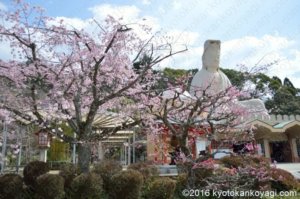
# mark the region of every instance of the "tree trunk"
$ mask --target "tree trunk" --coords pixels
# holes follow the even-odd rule
[[[191,154],[189,149],[188,148],[186,141],[186,137],[182,136],[184,137],[180,137],[179,140],[179,146],[181,150],[182,154],[183,152],[184,154],[187,158],[190,157]]]
[[[79,144],[78,147],[78,164],[81,171],[81,172],[85,173],[89,172],[89,169],[91,157],[91,149],[90,145],[86,144]]]

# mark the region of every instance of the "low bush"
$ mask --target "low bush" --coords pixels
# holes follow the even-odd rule
[[[71,185],[73,179],[80,174],[80,169],[76,166],[72,164],[66,164],[62,166],[59,172],[59,175],[63,177],[65,182],[64,185],[65,189],[69,189]]]
[[[16,174],[6,174],[0,177],[0,199],[21,199],[22,197],[23,180],[22,177]]]
[[[174,197],[174,193],[176,186],[176,181],[173,180],[168,178],[157,178],[149,184],[149,188],[146,194],[145,198],[148,199],[173,199]]]
[[[260,156],[252,156],[254,155],[248,156],[243,156],[240,155],[236,156],[226,156],[222,158],[219,160],[221,164],[228,168],[234,168],[250,166],[255,167],[263,167],[270,168],[270,160],[267,158]]]
[[[196,164],[192,162],[187,162],[181,163],[178,165],[177,166],[179,175],[182,174],[186,174],[188,180],[186,181],[186,185],[188,185],[192,187],[202,187],[206,185],[204,179],[213,175],[214,169],[214,168],[209,167],[205,164],[207,164],[207,162],[211,162],[208,164],[212,165],[214,161],[211,159],[205,159],[204,161],[196,163]]]
[[[112,176],[111,181],[111,188],[109,192],[109,195],[111,199],[139,199],[143,182],[143,177],[141,173],[137,171],[129,169],[130,170],[122,171]]]
[[[195,188],[196,187],[203,187],[207,185],[207,182],[206,184],[205,179],[212,176],[214,171],[213,169],[203,168],[195,168],[197,169],[193,169],[193,174],[195,175],[191,175],[195,178],[193,180]]]
[[[64,178],[58,175],[52,174],[43,174],[37,178],[36,192],[38,196],[44,199],[60,199],[64,198],[65,193],[64,190]]]
[[[158,168],[154,165],[149,163],[144,162],[140,162],[138,163],[130,164],[128,167],[128,169],[130,169],[138,171],[143,175],[143,180],[144,182],[142,186],[142,189],[141,194],[143,199],[147,193],[149,189],[149,185],[159,174]]]
[[[182,191],[187,188],[188,182],[188,175],[185,173],[181,173],[183,174],[180,174],[175,178],[176,182],[175,194],[177,198],[183,199],[186,198],[186,197],[182,195]]]
[[[40,197],[38,197],[34,191],[28,187],[24,186],[26,187],[23,187],[22,197],[20,198],[25,199],[40,199]]]
[[[37,177],[46,173],[49,172],[49,168],[47,164],[47,163],[39,161],[34,161],[29,163],[28,163],[25,167],[23,171],[24,181],[24,183],[32,189],[34,189],[36,185],[36,181]]]
[[[128,169],[130,169],[138,171],[143,175],[144,180],[147,180],[148,179],[159,175],[159,172],[156,166],[148,164],[144,162],[140,162],[138,163],[130,164],[128,167]]]
[[[110,185],[111,179],[112,176],[122,170],[122,167],[119,162],[111,160],[104,160],[98,164],[94,165],[94,167],[92,171],[93,172],[100,175],[102,177],[103,181],[103,187],[106,192],[109,192]]]
[[[271,168],[270,171],[270,176],[272,177],[271,186],[272,188],[277,190],[278,191],[286,191],[294,189],[300,189],[300,184],[294,176],[290,173],[284,170],[277,168]]]
[[[226,156],[220,159],[220,163],[224,165],[224,166],[228,168],[233,168],[231,167],[235,168],[247,166],[245,165],[250,163],[248,161],[247,163],[243,157],[241,156]]]
[[[262,156],[252,155],[250,156],[246,156],[244,157],[244,161],[246,165],[249,165],[253,167],[263,167],[270,168],[270,159]]]
[[[89,173],[85,174],[81,174],[75,178],[74,179],[71,184],[71,198],[74,199],[100,199],[103,194],[103,182],[101,176],[95,173]]]

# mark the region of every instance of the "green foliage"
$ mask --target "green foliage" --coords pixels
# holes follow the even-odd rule
[[[182,191],[187,188],[188,182],[188,175],[186,173],[182,173],[178,175],[176,179],[176,183],[175,194],[177,197],[178,198],[182,199],[186,198],[186,197],[182,195]]]
[[[51,161],[67,161],[69,158],[69,150],[70,144],[68,143],[66,143],[59,139],[56,138],[51,141],[51,146],[48,155],[48,160]],[[68,126],[66,122],[63,122],[59,124],[55,123],[51,124],[53,127],[54,128],[61,128],[65,135],[72,136],[74,135],[74,133],[70,126]]]
[[[141,59],[138,61],[134,63],[133,64],[134,69],[137,74],[140,74],[144,68],[146,66],[150,64],[152,60],[152,58],[145,54],[146,55],[143,55]]]
[[[20,199],[22,198],[22,194],[23,190],[22,191],[23,183],[22,177],[16,174],[6,174],[0,177],[0,199]]]
[[[269,88],[274,92],[275,92],[279,89],[281,88],[282,84],[281,80],[277,77],[275,76],[273,77],[272,77],[271,81],[270,79]]]
[[[49,161],[64,161],[68,160],[69,156],[69,143],[65,143],[61,141],[58,139],[53,139],[51,142],[51,144],[49,152]]]
[[[227,77],[228,77],[232,84],[233,85],[241,89],[244,85],[247,79],[246,80],[246,75],[244,73],[231,69],[222,69],[224,68],[221,69],[223,73],[225,73]]]
[[[283,86],[275,92],[273,99],[271,99],[267,100],[265,104],[267,109],[271,111],[269,112],[272,114],[284,114],[288,115],[293,114],[300,114],[300,100],[299,96],[293,96],[293,95],[289,90],[287,87]]]
[[[36,181],[37,177],[46,173],[49,172],[49,168],[47,164],[47,163],[39,161],[34,161],[29,163],[25,166],[25,167],[23,171],[24,181],[24,183],[32,189],[35,189],[36,185]]]
[[[300,90],[294,87],[291,81],[286,77],[283,82],[277,77],[270,78],[266,75],[262,73],[255,74],[251,74],[245,73],[231,69],[221,69],[227,76],[233,85],[241,89],[244,87],[246,82],[252,82],[256,88],[250,93],[250,97],[259,98],[265,95],[270,92],[271,97],[265,101],[266,108],[268,109],[271,114],[300,114],[300,97],[296,95],[300,92]],[[164,90],[168,88],[168,85],[176,85],[177,80],[185,77],[189,73],[195,74],[197,71],[197,69],[191,70],[165,68],[162,72],[162,77],[157,82],[156,89]],[[191,81],[191,77],[186,86],[187,91]]]
[[[59,175],[64,178],[64,183],[65,181],[64,185],[65,189],[69,189],[74,178],[80,174],[80,169],[76,166],[72,164],[65,164],[60,170]]]
[[[283,85],[281,81],[278,77],[273,77],[270,81],[269,85],[269,89],[271,90],[273,94],[273,98],[269,99],[265,102],[266,107],[272,115],[273,114],[284,114],[288,115],[293,114],[300,114],[300,98],[296,95],[299,93],[299,89],[295,88],[292,83],[288,78],[284,78]]]
[[[163,71],[164,76],[169,77],[171,81],[172,80],[176,80],[174,79],[179,78],[185,76],[187,74],[187,70],[181,69],[177,69],[165,68]]]
[[[198,70],[199,69],[193,69],[189,70],[179,69],[165,68],[164,70],[160,71],[154,71],[155,74],[160,73],[161,75],[156,84],[154,87],[156,89],[163,91],[169,88],[170,84],[171,86],[175,86],[178,85],[178,80],[187,80],[187,82],[180,82],[181,86],[183,86],[182,83],[184,83],[186,87],[187,90],[189,90],[189,88],[192,78],[187,79],[186,77],[190,74],[191,75],[195,74]]]
[[[128,169],[130,170],[122,171],[112,176],[111,183],[111,188],[109,191],[109,195],[111,199],[139,199],[143,182],[143,177],[141,173],[137,171]]]
[[[298,91],[294,86],[291,81],[287,78],[285,78],[284,81],[283,85],[287,88],[290,93],[294,96],[296,95]]]
[[[107,160],[103,161],[98,164],[94,165],[94,167],[92,171],[93,172],[100,175],[102,177],[103,181],[103,187],[106,192],[109,192],[109,189],[112,188],[111,183],[111,177],[115,174],[122,170],[122,167],[118,161],[110,160]]]
[[[176,185],[176,181],[173,180],[168,178],[157,178],[149,184],[149,188],[146,194],[145,198],[148,199],[173,199]]]
[[[74,135],[74,133],[72,129],[66,122],[63,122],[57,126],[60,127],[64,133],[65,135],[72,136]]]
[[[37,187],[36,192],[38,196],[44,199],[60,199],[64,198],[65,193],[64,190],[64,178],[58,175],[52,174],[43,174],[37,178]]]
[[[249,81],[253,83],[255,87],[253,93],[250,93],[252,97],[258,97],[265,96],[266,93],[270,93],[272,95],[265,103],[266,107],[271,114],[284,114],[288,115],[293,114],[300,114],[300,97],[296,95],[299,93],[299,89],[295,88],[291,81],[286,77],[283,82],[279,78],[275,76],[271,78],[264,74],[260,73],[253,75],[246,74],[241,72],[230,69],[221,69],[228,77],[233,85],[239,88],[243,88],[246,82]]]
[[[128,167],[128,169],[139,171],[142,174],[144,182],[142,188],[142,195],[144,198],[146,193],[147,194],[149,188],[149,184],[159,175],[159,171],[158,171],[157,167],[150,163],[140,162],[138,163],[130,164]]]
[[[85,174],[81,174],[75,178],[74,179],[71,184],[71,192],[72,199],[98,199],[102,197],[103,193],[103,182],[101,176],[95,173],[83,173]]]

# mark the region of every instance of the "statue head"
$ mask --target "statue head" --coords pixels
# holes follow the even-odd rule
[[[206,40],[204,44],[204,49],[202,59],[202,68],[210,72],[214,72],[218,71],[219,67],[220,53],[220,44],[221,44],[220,40]]]

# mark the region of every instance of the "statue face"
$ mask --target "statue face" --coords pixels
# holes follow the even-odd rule
[[[204,45],[204,50],[202,58],[203,66],[206,69],[211,72],[216,72],[219,67],[220,49],[220,41],[216,40],[207,40]]]

